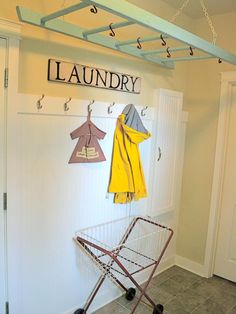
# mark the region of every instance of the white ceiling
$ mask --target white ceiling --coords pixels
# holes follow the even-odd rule
[[[227,13],[232,11],[236,11],[236,0],[205,0],[204,2],[207,8],[209,15],[214,15],[223,13]],[[198,18],[203,17],[203,12],[199,0],[190,0],[188,6],[184,9],[184,13],[194,18]],[[165,2],[176,8],[180,8],[184,1],[185,0],[162,0]]]

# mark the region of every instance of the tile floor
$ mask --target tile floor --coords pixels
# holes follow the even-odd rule
[[[170,268],[154,278],[151,282],[148,291],[153,300],[164,305],[164,314],[185,314],[189,313],[194,314],[236,314],[236,284],[216,276],[209,279],[203,278],[199,276],[175,266]],[[134,301],[129,302],[123,296],[94,313],[98,314],[129,314]],[[152,308],[141,302],[135,313],[138,314],[152,314]]]

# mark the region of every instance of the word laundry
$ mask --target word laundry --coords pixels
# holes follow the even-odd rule
[[[48,59],[48,80],[57,82],[70,84],[83,85],[93,87],[102,88],[120,91],[132,93],[140,93],[141,83],[141,78],[129,75],[97,68],[83,65],[60,61],[52,59]]]

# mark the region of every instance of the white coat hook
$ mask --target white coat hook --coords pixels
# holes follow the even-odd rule
[[[64,111],[66,112],[71,108],[68,107],[68,103],[72,100],[70,96],[69,98],[64,104]]]
[[[43,93],[40,99],[38,99],[37,104],[37,108],[38,110],[42,109],[43,105],[42,107],[41,101],[45,96]]]
[[[94,105],[95,100],[92,100],[88,106],[88,113],[91,113],[92,111],[91,107],[92,105],[93,103]]]
[[[148,108],[148,106],[145,106],[141,111],[141,116],[146,116],[146,113],[145,112]]]
[[[108,114],[112,114],[113,111],[111,109],[115,104],[115,102],[114,102],[108,106]]]

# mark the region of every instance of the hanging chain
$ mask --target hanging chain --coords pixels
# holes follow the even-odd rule
[[[211,19],[207,11],[207,9],[205,5],[204,0],[200,0],[200,3],[207,21],[212,33],[212,42],[215,46],[216,43],[217,37],[218,36],[216,32]]]
[[[216,32],[211,19],[208,13],[207,9],[205,5],[204,0],[199,0],[201,6],[208,23],[209,26],[212,33],[212,42],[215,46],[216,43],[217,37],[218,36]],[[189,4],[190,0],[185,0],[179,9],[169,21],[171,23],[172,23],[180,16],[187,5]]]
[[[169,21],[171,23],[172,23],[176,20],[179,15],[181,15],[184,9],[188,4],[190,1],[191,0],[185,0],[181,7],[179,9]]]

